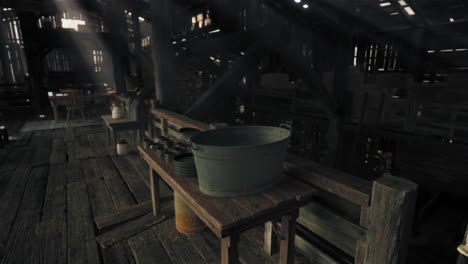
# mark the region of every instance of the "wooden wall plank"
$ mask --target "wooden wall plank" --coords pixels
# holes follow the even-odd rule
[[[357,241],[364,238],[367,234],[366,230],[350,222],[317,203],[313,202],[300,209],[300,217],[298,218],[298,222],[319,236],[325,239],[351,256],[355,256],[356,245]]]

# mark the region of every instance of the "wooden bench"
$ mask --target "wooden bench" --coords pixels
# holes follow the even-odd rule
[[[260,194],[234,198],[217,198],[204,195],[199,190],[197,178],[183,178],[175,177],[174,166],[157,157],[153,151],[138,147],[140,154],[150,167],[150,177],[154,216],[159,214],[160,205],[159,192],[159,178],[163,179],[187,204],[217,237],[221,239],[221,259],[223,264],[238,263],[238,254],[237,245],[240,233],[254,227],[281,218],[281,227],[278,232],[280,239],[280,264],[294,264],[295,248],[295,231],[296,219],[299,214],[299,208],[311,202],[317,190],[311,186],[305,185],[291,177],[286,177],[284,181],[276,186]],[[271,243],[267,238],[266,243]]]
[[[299,210],[298,228],[301,232],[296,238],[296,245],[298,250],[309,259],[315,263],[354,263],[358,264],[391,263],[404,263],[405,261],[414,211],[418,186],[409,180],[389,175],[385,175],[375,181],[371,182],[335,169],[326,167],[308,160],[290,154],[283,165],[285,173],[299,180],[306,186],[311,186],[319,190],[314,195],[314,200]],[[191,127],[203,130],[209,129],[208,125],[164,109],[156,109],[149,112],[155,119],[154,126],[160,129],[160,133],[172,137],[176,136],[178,127]],[[265,226],[265,237],[274,238],[273,225],[269,221]],[[304,230],[326,241],[327,245],[319,241],[320,246],[316,246],[317,239],[307,236]],[[269,253],[273,252],[272,247],[274,243],[270,242],[264,249]]]
[[[112,133],[114,142],[114,144],[117,144],[116,134],[120,131],[126,131],[130,130],[134,131],[138,131],[140,140],[142,140],[144,135],[143,131],[143,127],[141,123],[137,121],[131,120],[127,118],[113,119],[111,115],[105,115],[101,116],[101,117],[103,121],[104,121],[107,132],[108,138],[108,142],[110,145],[111,141],[110,137],[111,138],[110,134]],[[135,142],[135,137],[136,133],[134,133],[134,140]]]

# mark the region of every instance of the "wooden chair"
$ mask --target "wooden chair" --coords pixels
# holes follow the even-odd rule
[[[81,113],[83,120],[85,120],[84,105],[83,95],[81,90],[69,89],[64,89],[60,91],[63,93],[68,94],[68,96],[66,96],[65,105],[67,112],[66,121],[68,124],[71,114]]]

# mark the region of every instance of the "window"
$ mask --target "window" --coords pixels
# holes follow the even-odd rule
[[[55,49],[51,51],[46,55],[46,60],[47,68],[49,72],[70,72],[71,70],[70,64],[69,60],[64,51],[65,50],[59,49]]]
[[[102,50],[93,50],[93,59],[95,72],[102,72],[103,57],[103,53]]]
[[[353,66],[361,68],[361,70],[366,72],[385,71],[395,71],[400,70],[399,59],[399,52],[396,43],[392,41],[388,42],[364,41],[360,40],[355,43],[353,53]]]
[[[5,8],[0,11],[2,19],[0,25],[0,29],[4,34],[6,38],[6,42],[3,47],[6,51],[7,57],[7,61],[4,65],[3,71],[3,75],[7,82],[16,83],[24,81],[24,77],[28,75],[27,71],[27,67],[26,58],[24,52],[24,45],[19,18],[17,17],[15,12],[10,8]]]
[[[61,20],[62,24],[62,28],[66,28],[76,30],[74,31],[79,31],[79,26],[83,26],[87,24],[86,23],[84,20],[71,19],[67,19],[63,18]]]
[[[207,11],[200,13],[195,16],[192,16],[191,20],[192,24],[191,29],[192,31],[196,29],[200,29],[204,27],[208,26],[212,24],[212,21],[210,16],[210,12],[208,9]]]

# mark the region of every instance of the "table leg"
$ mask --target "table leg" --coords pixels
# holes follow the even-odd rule
[[[114,148],[116,146],[117,142],[117,130],[113,131],[115,130],[112,130],[113,139],[114,143],[113,141],[114,145]]]
[[[280,246],[279,259],[280,257],[279,264],[293,264],[295,260],[295,243],[296,223],[296,219],[299,213],[299,210],[297,210],[292,213],[287,215],[282,216],[281,220],[280,237]]]
[[[274,229],[275,221],[270,221],[266,223],[265,222],[264,241],[264,249],[267,255],[271,256],[277,253],[278,249],[277,247],[278,243],[277,235],[275,234]]]
[[[235,233],[228,236],[226,237],[221,239],[221,264],[237,264],[239,259],[238,250],[239,234]]]
[[[58,110],[56,105],[55,105],[52,107],[53,109],[54,120],[58,123],[59,121]]]
[[[153,212],[154,216],[158,216],[160,213],[160,186],[159,188],[160,179],[159,175],[150,167],[150,186],[151,192],[152,204]]]

